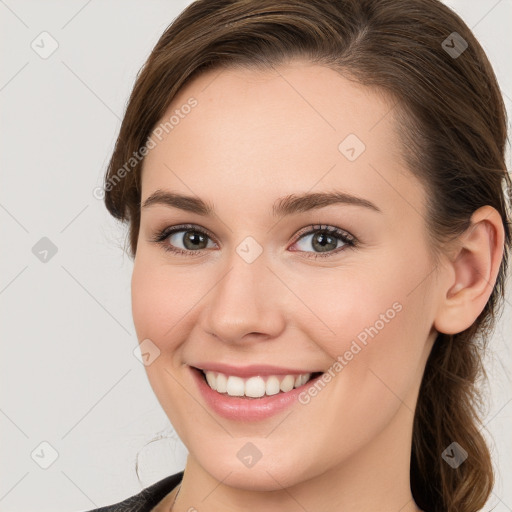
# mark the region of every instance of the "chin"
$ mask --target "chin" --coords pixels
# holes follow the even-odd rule
[[[265,460],[264,455],[251,467],[246,467],[238,458],[227,455],[227,450],[221,454],[212,456],[210,451],[209,456],[199,458],[199,462],[205,471],[217,480],[232,487],[249,491],[273,491],[292,486],[308,478],[305,474],[304,461],[299,464],[296,460],[273,456]]]

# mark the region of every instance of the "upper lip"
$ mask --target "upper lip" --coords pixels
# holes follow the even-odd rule
[[[190,365],[200,370],[218,372],[228,375],[243,377],[248,377],[260,375],[299,375],[309,373],[316,373],[317,371],[313,370],[284,367],[269,365],[258,365],[256,364],[244,366],[235,366],[223,363],[207,362]]]

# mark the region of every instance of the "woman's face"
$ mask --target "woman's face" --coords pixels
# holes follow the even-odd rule
[[[324,67],[296,61],[267,72],[255,70],[216,70],[200,75],[180,91],[153,136],[142,175],[141,222],[132,281],[133,316],[139,341],[150,354],[146,370],[153,390],[197,466],[216,479],[235,486],[256,489],[276,489],[312,478],[330,470],[342,471],[356,460],[372,457],[376,470],[391,449],[399,463],[408,463],[413,413],[424,366],[436,333],[433,327],[436,306],[432,264],[427,239],[423,188],[405,166],[393,116],[392,102]],[[211,371],[210,380],[220,391],[211,390],[199,369]],[[352,201],[333,201],[335,192],[360,198]],[[299,374],[324,374],[303,385]],[[229,395],[234,393],[265,394],[261,399]],[[170,234],[168,228],[179,226],[179,231]]]

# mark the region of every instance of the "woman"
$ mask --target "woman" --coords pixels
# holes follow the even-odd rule
[[[190,5],[165,31],[136,80],[105,180],[105,204],[113,216],[129,223],[129,243],[134,262],[132,282],[132,313],[151,386],[189,454],[184,472],[172,475],[123,502],[96,510],[170,511],[386,511],[465,512],[481,510],[493,487],[493,473],[489,450],[479,430],[476,381],[482,372],[481,357],[502,301],[511,240],[509,198],[511,184],[504,160],[506,117],[495,75],[482,49],[465,23],[438,0],[200,0]]]

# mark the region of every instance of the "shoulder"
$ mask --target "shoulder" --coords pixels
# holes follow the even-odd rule
[[[156,505],[177,485],[181,482],[183,475],[183,471],[169,476],[145,488],[137,494],[117,503],[90,510],[86,512],[150,512],[152,508]]]

